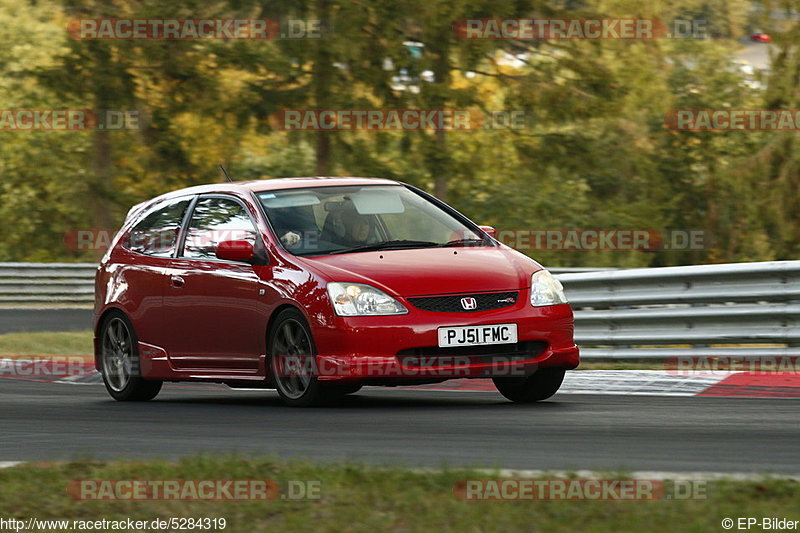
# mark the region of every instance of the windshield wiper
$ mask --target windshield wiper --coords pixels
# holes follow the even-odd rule
[[[453,240],[439,245],[437,246],[442,247],[457,246],[463,244],[468,244],[472,243],[483,244],[487,241],[481,238],[467,238],[465,239],[459,239]]]
[[[345,249],[337,250],[329,252],[330,255],[348,253],[394,249],[436,247],[440,245],[437,243],[428,241],[408,240],[391,240]]]

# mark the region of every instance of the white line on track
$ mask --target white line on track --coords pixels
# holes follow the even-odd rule
[[[548,479],[552,478],[607,479],[610,475],[619,476],[624,475],[625,478],[634,479],[685,481],[715,481],[720,480],[743,481],[761,481],[773,479],[800,481],[800,473],[776,473],[702,472],[636,471],[631,472],[623,471],[619,472],[611,471],[585,470],[544,470],[492,469],[480,468],[473,471],[484,475],[512,479]],[[416,472],[440,472],[442,469],[428,468],[412,468]]]

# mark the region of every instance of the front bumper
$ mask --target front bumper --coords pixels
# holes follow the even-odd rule
[[[541,367],[576,368],[579,363],[579,351],[573,340],[573,315],[569,305],[531,307],[525,300],[505,309],[472,313],[442,313],[421,311],[408,304],[409,313],[405,315],[370,317],[335,317],[331,325],[311,324],[317,347],[316,372],[320,380],[335,380],[354,381],[376,379],[404,381],[503,376],[522,376],[531,374]],[[500,345],[451,349],[438,349],[438,327],[500,324],[513,322],[518,325],[518,346]]]

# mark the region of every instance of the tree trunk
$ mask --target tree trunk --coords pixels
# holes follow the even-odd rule
[[[333,77],[332,59],[327,40],[321,37],[317,42],[317,50],[314,68],[315,102],[317,109],[328,109],[331,104],[331,89],[330,85]],[[326,176],[332,174],[331,149],[331,132],[319,130],[316,134],[316,154],[315,173],[319,176]],[[330,8],[328,0],[319,0],[317,6],[317,17],[322,21],[323,27],[329,27],[330,21]]]

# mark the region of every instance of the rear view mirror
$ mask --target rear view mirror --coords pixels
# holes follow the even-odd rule
[[[497,237],[497,232],[495,228],[491,226],[479,226],[479,228],[487,234],[494,239],[498,238]]]
[[[253,244],[245,240],[232,240],[228,241],[223,241],[218,243],[216,249],[216,257],[225,260],[243,262],[250,262],[254,259],[255,255]]]

